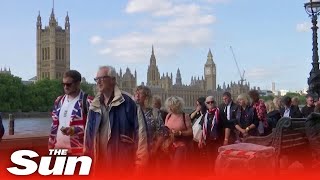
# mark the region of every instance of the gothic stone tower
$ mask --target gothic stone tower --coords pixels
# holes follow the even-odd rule
[[[176,85],[182,86],[182,79],[180,71],[180,69],[178,68],[176,76]]]
[[[147,86],[159,86],[160,84],[160,74],[156,63],[156,59],[154,53],[154,49],[152,45],[152,53],[150,59],[150,64],[148,68],[147,77]]]
[[[51,79],[61,79],[65,71],[70,70],[70,25],[68,13],[65,19],[65,29],[62,29],[61,26],[58,26],[58,22],[56,21],[53,7],[52,10],[49,21],[49,25],[42,29],[42,24],[41,20],[40,11],[37,20],[37,38],[36,36],[37,46],[36,50],[37,56],[37,80],[46,79],[44,78]]]
[[[215,91],[216,89],[216,66],[213,60],[213,58],[210,48],[207,56],[207,60],[204,66],[205,83],[206,91]]]

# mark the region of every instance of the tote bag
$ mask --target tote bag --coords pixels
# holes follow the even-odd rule
[[[193,131],[193,139],[194,141],[199,142],[202,135],[202,126],[200,124],[201,118],[202,120],[203,115],[201,115],[195,122],[192,127]]]

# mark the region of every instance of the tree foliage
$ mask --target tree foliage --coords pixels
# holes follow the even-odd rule
[[[52,80],[46,79],[35,82],[37,83],[23,84],[20,78],[12,75],[4,74],[0,74],[0,112],[17,112],[21,111],[26,112],[34,111],[37,112],[46,112],[51,111],[55,100],[58,96],[63,95],[63,89],[61,85],[61,81],[57,80]],[[81,87],[84,91],[90,95],[94,95],[93,89],[93,85],[86,83],[81,83]]]
[[[274,98],[274,96],[270,96],[272,95],[268,96],[261,96],[260,99],[262,99],[266,102],[270,100],[273,100]]]
[[[21,102],[22,94],[23,90],[22,92],[23,87],[22,83],[21,78],[17,77],[7,74],[0,74],[0,111],[8,112],[17,111],[22,108],[22,100]]]
[[[93,92],[94,86],[93,84],[90,84],[86,82],[82,83],[81,83],[80,87],[83,91],[87,93],[91,96],[94,96],[94,90]]]

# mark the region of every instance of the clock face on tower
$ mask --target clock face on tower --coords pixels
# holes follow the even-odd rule
[[[211,70],[210,67],[206,67],[205,70],[205,75],[210,75],[211,74]]]

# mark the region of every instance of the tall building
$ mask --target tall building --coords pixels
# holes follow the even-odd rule
[[[54,7],[52,10],[49,20],[49,25],[42,28],[42,23],[40,13],[40,11],[38,16],[36,25],[37,29],[36,35],[36,39],[37,69],[37,81],[45,78],[52,79],[61,79],[65,71],[70,70],[70,23],[68,13],[65,18],[65,25],[64,29],[60,26],[59,26],[54,13]]]
[[[216,90],[216,66],[213,60],[213,56],[210,49],[209,50],[207,57],[207,60],[204,67],[205,80],[206,84],[205,83],[207,92],[208,91],[212,91]]]
[[[11,75],[11,69],[9,68],[3,67],[5,68],[1,68],[0,70],[0,74],[6,74]]]
[[[272,82],[272,91],[275,92],[276,92],[275,83],[276,82]]]
[[[120,69],[120,73],[117,73],[117,75],[116,79],[117,83],[121,90],[131,93],[133,92],[133,89],[135,89],[137,85],[137,73],[135,70],[134,76],[131,72],[129,68],[126,68],[126,71],[123,75],[122,73],[122,69]]]
[[[217,86],[216,88],[216,66],[213,60],[213,56],[210,49],[207,56],[207,59],[204,64],[204,74],[201,78],[193,76],[191,78],[191,83],[188,85],[182,84],[182,78],[181,73],[179,67],[176,74],[175,83],[173,81],[173,77],[172,73],[162,73],[162,76],[160,78],[160,73],[156,61],[155,53],[152,45],[150,61],[147,72],[147,81],[146,85],[151,89],[153,95],[157,95],[161,97],[163,103],[168,97],[173,96],[178,96],[183,98],[185,102],[186,110],[189,111],[194,108],[197,99],[202,96],[204,97],[209,95],[213,95],[218,104],[222,103],[222,96],[223,92],[228,91],[231,93],[233,98],[236,99],[239,94],[243,93],[247,93],[250,89],[250,84],[246,83],[244,84],[233,82],[227,85],[224,82],[223,87]],[[134,76],[127,67],[126,73],[128,74],[122,76],[122,72],[121,69],[117,77],[117,82],[122,89],[130,93],[134,93],[134,91],[136,84],[136,72]],[[123,83],[126,81],[128,83]]]
[[[152,45],[152,53],[150,59],[150,63],[148,68],[147,77],[147,86],[159,86],[160,84],[160,74],[158,68],[156,64],[156,60],[154,52],[154,49]]]

